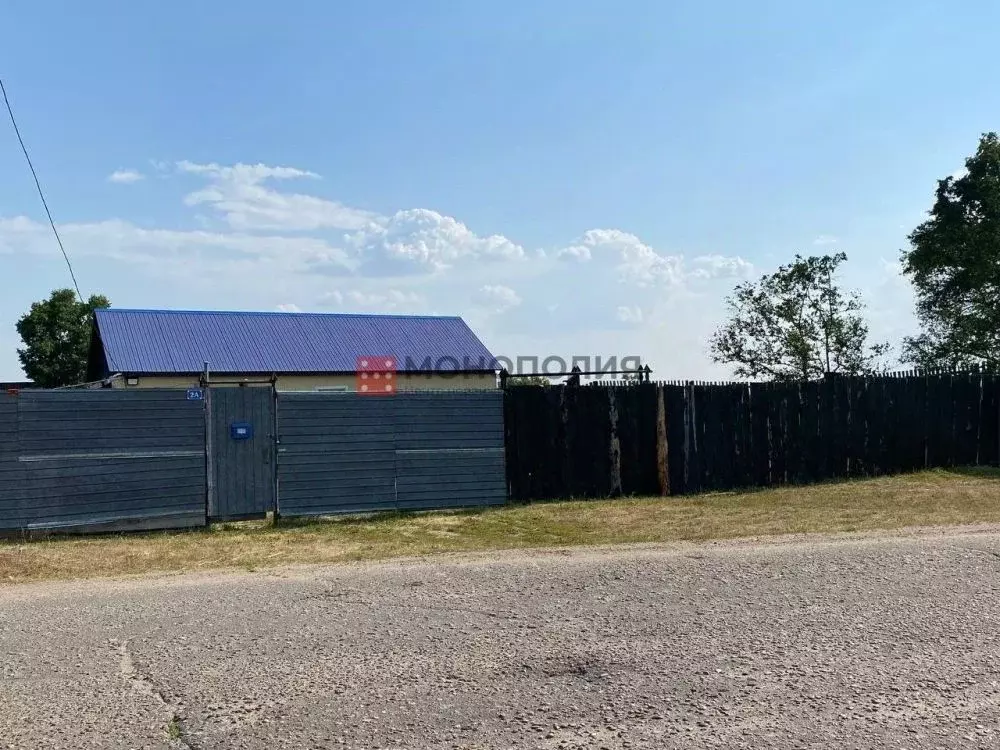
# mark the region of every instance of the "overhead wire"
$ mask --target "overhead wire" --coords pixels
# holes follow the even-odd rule
[[[0,77],[0,90],[16,136],[35,183],[37,191],[43,206],[51,228],[70,274],[74,288],[81,302],[84,301],[74,270],[54,221],[37,174],[24,141],[22,137],[2,79]]]

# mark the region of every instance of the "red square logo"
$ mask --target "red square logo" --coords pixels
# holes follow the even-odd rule
[[[380,356],[366,356],[358,357],[356,363],[356,392],[361,395],[395,395],[397,378],[396,365],[396,357],[391,355],[382,355]]]

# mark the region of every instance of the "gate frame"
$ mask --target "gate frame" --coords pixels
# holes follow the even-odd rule
[[[208,525],[219,522],[262,519],[271,513],[274,518],[278,517],[278,412],[276,377],[272,376],[266,380],[246,380],[231,382],[211,380],[203,374],[200,386],[204,392],[206,441],[205,445],[206,463],[206,521]],[[216,480],[216,447],[213,435],[216,425],[212,394],[214,389],[230,389],[257,388],[262,389],[268,387],[270,415],[266,434],[255,434],[254,439],[263,439],[267,442],[270,458],[268,462],[268,484],[270,488],[271,500],[264,509],[254,513],[228,516],[220,514],[218,488]]]

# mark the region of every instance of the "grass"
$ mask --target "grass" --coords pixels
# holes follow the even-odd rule
[[[177,717],[172,717],[166,726],[166,734],[168,739],[173,740],[179,740],[182,736],[182,732],[180,723]]]
[[[557,502],[469,511],[414,514],[392,513],[374,517],[223,524],[200,530],[122,535],[84,536],[0,541],[0,583],[223,569],[257,570],[292,563],[331,563],[463,551],[646,542],[695,541],[793,533],[855,531],[992,522],[1000,522],[1000,471],[986,469],[924,472],[893,477],[756,491],[709,494],[688,497]]]

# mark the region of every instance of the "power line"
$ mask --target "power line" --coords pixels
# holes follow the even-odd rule
[[[0,77],[0,90],[15,133],[34,180],[37,190],[55,238],[68,268],[75,289],[80,301],[84,301],[71,263],[63,244],[53,219],[42,189],[40,182],[19,129],[1,77]]]

